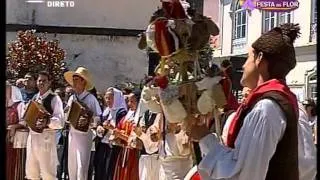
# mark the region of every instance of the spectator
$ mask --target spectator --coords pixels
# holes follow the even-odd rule
[[[22,96],[25,103],[29,102],[29,100],[31,100],[35,94],[37,94],[38,91],[36,85],[36,77],[35,75],[31,73],[27,73],[24,77],[24,87],[25,88],[21,89]]]

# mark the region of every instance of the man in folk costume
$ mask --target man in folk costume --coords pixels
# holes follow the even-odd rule
[[[24,111],[24,104],[21,92],[17,87],[13,86],[7,81],[6,84],[6,126],[7,124],[6,153],[7,157],[6,164],[6,178],[9,180],[23,180],[25,176],[25,156],[26,140],[28,136],[28,130],[23,123],[22,118]]]
[[[105,108],[102,114],[102,119],[101,123],[97,127],[97,135],[100,139],[97,143],[95,157],[94,162],[95,176],[95,180],[113,180],[115,167],[120,148],[119,146],[116,146],[115,142],[110,139],[113,137],[113,129],[105,129],[104,126],[106,125],[110,127],[116,127],[119,123],[122,118],[127,114],[127,109],[126,104],[123,93],[119,90],[115,88],[111,87],[107,89],[107,90],[104,96]]]
[[[244,71],[241,83],[244,86],[252,90],[246,99],[238,109],[228,128],[226,141],[222,146],[216,136],[210,133],[206,127],[197,125],[190,128],[190,137],[200,140],[200,146],[204,157],[198,167],[198,171],[201,177],[194,177],[190,179],[234,179],[245,180],[252,179],[256,180],[269,179],[275,180],[286,179],[290,180],[299,179],[298,156],[298,106],[296,97],[285,83],[285,77],[296,65],[295,51],[293,44],[299,33],[300,29],[298,25],[290,24],[285,24],[280,27],[274,28],[257,39],[249,50],[248,58],[243,67]]]
[[[314,144],[313,143],[312,134],[312,130],[308,123],[308,119],[307,114],[302,104],[298,102],[299,109],[298,130],[298,151],[299,173],[299,179],[309,179],[311,180],[315,178],[316,174],[316,148]],[[223,142],[227,142],[227,134],[228,129],[227,129],[230,125],[235,114],[234,112],[233,114],[228,117],[226,124],[224,128],[225,133],[224,131],[222,138]],[[248,87],[244,87],[242,92],[243,96],[243,102],[248,97],[251,91]]]
[[[43,105],[46,111],[52,116],[46,119],[38,119],[37,123],[37,127],[42,128],[44,132],[40,133],[33,131],[30,127],[30,131],[27,142],[26,176],[27,179],[41,179],[52,180],[56,179],[57,168],[58,162],[56,140],[56,130],[63,127],[64,112],[63,111],[63,105],[62,101],[58,95],[54,94],[50,88],[52,78],[48,72],[44,71],[38,73],[37,85],[39,92],[34,96],[33,100]]]
[[[91,75],[87,69],[83,67],[79,67],[74,71],[69,71],[64,74],[65,80],[73,87],[74,93],[68,100],[67,107],[71,107],[73,101],[76,101],[86,106],[86,110],[87,114],[92,114],[87,116],[81,115],[78,122],[78,127],[84,127],[89,120],[90,124],[88,130],[85,132],[78,129],[70,124],[68,154],[68,171],[70,180],[87,180],[91,149],[92,147],[92,140],[93,132],[91,129],[94,125],[100,121],[101,109],[97,100],[94,96],[87,91],[93,88],[93,84]]]

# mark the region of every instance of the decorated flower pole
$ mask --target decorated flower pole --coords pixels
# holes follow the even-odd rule
[[[43,70],[47,71],[52,75],[53,79],[52,88],[60,87],[65,84],[63,74],[66,70],[66,65],[64,61],[66,53],[59,45],[59,40],[49,40],[44,36],[36,36],[36,30],[27,30],[25,31],[19,31],[17,34],[17,40],[13,41],[8,44],[9,51],[6,58],[7,68],[7,72],[8,78],[15,80],[23,77],[27,72],[36,73]]]
[[[162,4],[162,8],[156,11],[151,18],[145,33],[142,34],[138,47],[143,50],[150,48],[160,54],[161,58],[160,62],[156,70],[154,79],[143,89],[141,98],[150,110],[154,112],[163,112],[166,118],[169,123],[193,123],[202,119],[215,111],[216,107],[222,107],[227,103],[220,84],[221,76],[215,66],[205,67],[206,73],[201,70],[199,61],[200,55],[200,51],[205,48],[209,41],[211,36],[217,36],[219,33],[219,29],[211,19],[199,14],[192,9],[186,1],[182,0],[161,0]]]

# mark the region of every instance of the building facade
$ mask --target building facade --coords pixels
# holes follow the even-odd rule
[[[290,12],[269,12],[256,9],[252,10],[252,11],[244,9],[240,6],[239,0],[204,0],[204,7],[209,6],[214,8],[204,10],[204,15],[214,17],[221,30],[218,45],[214,52],[214,57],[218,62],[224,59],[230,59],[233,64],[237,64],[234,68],[235,74],[239,77],[241,73],[241,67],[246,58],[248,47],[263,33],[278,25],[289,22],[294,23],[299,23],[301,28],[301,34],[294,44],[296,49],[297,65],[288,75],[286,80],[291,89],[298,97],[301,101],[306,98],[316,98],[316,65],[317,61],[316,56],[316,48],[317,38],[316,29],[317,15],[316,0],[306,0],[300,1],[300,5],[298,9]],[[236,78],[238,82],[240,78]]]
[[[140,81],[148,71],[148,57],[146,52],[139,50],[137,46],[138,42],[138,34],[143,31],[147,27],[149,19],[154,11],[161,5],[159,1],[141,0],[135,1],[121,0],[113,1],[97,0],[93,1],[83,0],[74,0],[74,7],[47,7],[48,0],[43,0],[43,3],[28,3],[27,0],[6,0],[6,41],[9,42],[16,39],[16,33],[18,30],[35,29],[40,33],[47,32],[47,37],[50,39],[54,38],[59,40],[61,47],[66,50],[66,59],[69,69],[74,69],[78,66],[85,66],[92,72],[94,81],[98,90],[104,90],[108,87],[126,81],[131,81],[139,83]]]

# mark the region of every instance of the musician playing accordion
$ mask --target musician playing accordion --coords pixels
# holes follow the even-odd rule
[[[63,120],[64,116],[63,107],[62,101],[59,96],[53,93],[50,88],[51,82],[51,77],[49,73],[45,71],[38,72],[37,86],[40,92],[36,94],[27,107],[24,117],[29,127],[30,131],[27,141],[26,175],[26,179],[39,179],[54,180],[56,176],[58,161],[57,157],[56,140],[56,130],[63,128]],[[33,110],[38,108],[38,111]]]
[[[94,137],[96,124],[100,121],[101,109],[97,100],[94,95],[88,92],[93,86],[91,75],[87,69],[83,67],[79,67],[76,71],[69,71],[64,74],[65,80],[72,86],[75,93],[68,99],[67,107],[69,110],[67,119],[70,123],[69,141],[68,156],[68,162],[69,180],[87,180],[91,149],[92,147],[92,137]]]

